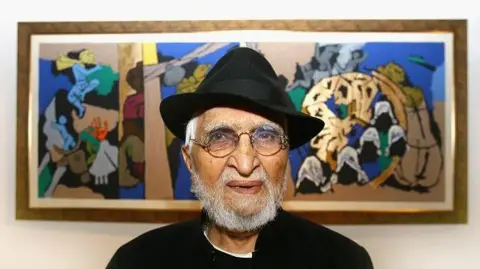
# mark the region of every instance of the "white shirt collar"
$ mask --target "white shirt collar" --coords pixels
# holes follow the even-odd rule
[[[244,254],[242,254],[232,253],[224,250],[218,247],[210,241],[207,235],[206,231],[203,231],[204,235],[206,238],[215,249],[217,249],[217,250],[232,256],[240,258],[252,258],[252,252]]]

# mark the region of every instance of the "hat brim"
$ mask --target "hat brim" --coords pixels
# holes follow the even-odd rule
[[[294,149],[303,145],[317,135],[323,129],[325,124],[321,119],[307,115],[292,109],[268,104],[253,100],[240,95],[221,93],[203,93],[191,92],[193,93],[176,94],[168,97],[161,101],[159,109],[164,122],[167,128],[178,138],[185,141],[185,134],[186,126],[197,112],[203,110],[218,106],[248,107],[254,110],[277,113],[281,114],[286,118],[290,149]]]

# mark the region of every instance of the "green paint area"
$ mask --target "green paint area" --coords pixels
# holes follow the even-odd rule
[[[88,132],[92,127],[91,128],[87,128],[87,130],[80,133],[80,137],[82,141],[86,143],[86,149],[87,153],[89,156],[87,160],[87,164],[89,165],[93,163],[95,159],[100,146],[100,141],[99,141],[94,137],[90,134]]]
[[[288,92],[289,96],[293,103],[297,111],[301,111],[303,101],[306,95],[306,89],[302,87],[297,87],[292,90]]]
[[[342,105],[338,105],[339,114],[339,118],[343,120],[347,118],[348,114],[348,106],[344,104],[340,104]]]
[[[45,167],[40,173],[38,179],[38,194],[37,194],[40,198],[44,197],[46,191],[50,185],[52,181],[52,173],[47,165]]]
[[[380,171],[384,171],[385,170],[389,167],[392,162],[392,158],[387,156],[386,155],[386,150],[388,146],[388,132],[379,132],[380,144],[381,155],[379,157],[379,162],[378,162],[380,166]]]
[[[112,69],[111,66],[106,65],[102,65],[102,68],[88,75],[87,79],[90,81],[96,79],[99,81],[99,85],[95,90],[98,95],[101,95],[106,96],[112,91],[114,83],[119,80],[119,74]]]
[[[437,68],[433,65],[424,60],[425,59],[421,56],[411,56],[407,58],[410,60],[408,61],[415,63],[424,67],[432,71],[435,71],[436,69]]]

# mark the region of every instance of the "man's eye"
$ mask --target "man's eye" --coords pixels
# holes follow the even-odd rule
[[[258,138],[263,139],[270,139],[274,136],[270,133],[266,132],[263,132],[258,134]]]
[[[264,131],[257,133],[257,139],[268,141],[266,140],[278,140],[280,136],[277,133],[268,131]]]
[[[218,140],[226,137],[225,136],[225,135],[221,133],[215,133],[211,135],[210,138],[212,140]]]
[[[217,131],[212,133],[208,136],[209,143],[210,142],[222,141],[225,140],[229,138],[228,134],[227,134],[224,132],[220,131]]]

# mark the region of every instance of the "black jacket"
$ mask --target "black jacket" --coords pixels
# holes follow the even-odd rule
[[[360,245],[336,232],[306,220],[281,209],[277,218],[263,229],[259,235],[256,245],[256,250],[253,255],[254,263],[254,268],[271,269],[285,268],[300,269],[373,269],[372,261],[367,251]],[[208,268],[214,268],[214,262],[215,251],[203,234],[202,223],[205,219],[205,213],[202,212],[201,217],[197,220],[167,225],[145,233],[125,244],[118,249],[105,269],[150,269],[173,268],[177,269]]]

